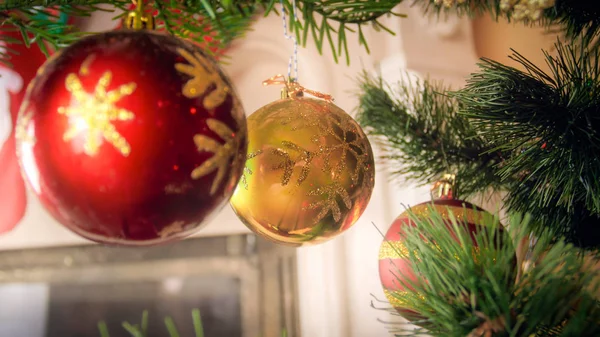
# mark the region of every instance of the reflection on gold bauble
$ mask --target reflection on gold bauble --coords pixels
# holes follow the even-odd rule
[[[241,220],[253,231],[275,242],[295,246],[315,244],[328,240],[348,229],[356,222],[366,208],[374,186],[374,160],[370,143],[361,128],[347,113],[328,101],[304,97],[280,99],[261,108],[248,118],[249,145],[245,171],[231,200],[232,207]]]

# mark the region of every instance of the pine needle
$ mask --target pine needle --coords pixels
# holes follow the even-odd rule
[[[100,337],[110,337],[107,325],[106,324],[104,321],[102,321],[98,323],[98,330],[99,328]]]
[[[137,325],[133,325],[127,322],[123,322],[122,325],[122,326],[127,332],[131,334],[132,337],[146,337],[142,333]]]
[[[141,326],[141,330],[143,337],[145,337],[147,336],[148,326],[148,311],[143,311],[142,315]]]
[[[169,337],[180,337],[174,322],[172,318],[170,317],[166,317],[164,321],[165,323],[165,325],[169,334]]]
[[[203,327],[199,309],[194,309],[192,312],[193,322],[195,334],[196,337],[204,337],[204,334]]]

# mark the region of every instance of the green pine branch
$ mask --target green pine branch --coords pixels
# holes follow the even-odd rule
[[[445,173],[453,173],[459,176],[458,195],[466,196],[492,189],[499,189],[506,185],[495,173],[495,168],[503,159],[500,152],[491,150],[489,146],[465,117],[459,114],[460,106],[457,100],[443,93],[447,90],[443,85],[425,80],[411,84],[407,82],[399,83],[397,87],[392,87],[379,78],[373,78],[365,74],[360,80],[360,100],[357,117],[358,122],[364,127],[367,133],[381,142],[386,152],[382,158],[394,174],[415,182],[426,184],[436,181]]]
[[[149,330],[148,331],[149,319],[148,312],[144,310],[140,324],[132,324],[128,322],[122,322],[122,328],[126,331],[133,337],[147,337]],[[205,337],[203,325],[199,309],[194,309],[192,312],[192,321],[194,329],[194,337]],[[179,337],[181,336],[172,318],[167,316],[164,320],[165,327],[169,337]],[[98,322],[98,329],[101,337],[110,337],[109,329],[105,321]],[[287,337],[287,332],[284,328],[281,333],[281,337]]]
[[[404,336],[421,336],[425,334],[435,337],[491,336],[495,337],[546,336],[598,336],[600,332],[600,303],[595,299],[598,289],[598,271],[590,265],[590,260],[583,259],[580,251],[570,244],[553,241],[553,236],[546,233],[539,236],[535,245],[528,253],[529,268],[523,270],[521,265],[516,263],[517,245],[512,243],[528,240],[530,217],[510,216],[511,236],[503,229],[498,219],[490,215],[481,221],[478,233],[474,234],[462,222],[452,216],[450,223],[433,209],[427,218],[410,213],[414,225],[402,228],[408,263],[418,281],[412,283],[403,270],[394,270],[399,284],[414,291],[393,293],[402,307],[413,311],[417,315],[410,322],[426,328],[414,330],[405,325],[396,326],[394,331]]]
[[[534,220],[531,225],[535,231],[551,230],[555,232],[557,237],[561,237],[579,247],[590,249],[595,249],[599,247],[600,239],[600,231],[597,230],[600,223],[600,215],[591,213],[583,204],[579,203],[574,204],[569,207],[562,206],[558,206],[556,200],[547,206],[535,208],[531,207]],[[511,209],[527,209],[526,205],[529,201],[530,192],[522,188],[519,195],[513,192],[512,198],[507,200],[507,206]],[[523,183],[530,186],[534,183],[528,182]]]
[[[86,17],[99,10],[115,12],[115,19],[120,19],[129,9],[132,2],[128,0],[93,0],[89,1],[75,0],[58,0],[36,1],[6,1],[0,5],[0,30],[21,31],[22,42],[26,44],[36,43],[47,54],[47,46],[53,49],[58,49],[68,45],[81,38],[84,33],[77,31],[76,27],[57,21],[49,11],[58,10],[70,16],[77,17]],[[234,39],[243,35],[249,28],[256,8],[253,3],[240,2],[231,10],[224,10],[219,3],[211,3],[200,0],[188,0],[184,2],[172,0],[173,1],[153,1],[147,4],[147,10],[156,13],[158,30],[163,28],[171,34],[189,39],[207,47],[206,52],[223,49]],[[8,44],[20,41],[8,40],[5,36],[0,35],[0,40],[4,40]],[[6,59],[7,50],[3,55]]]
[[[208,52],[225,48],[233,39],[243,36],[250,28],[253,16],[261,12],[267,15],[274,13],[279,0],[166,0],[150,2],[149,7],[156,13],[162,25],[169,33],[190,39],[208,47]],[[328,45],[337,63],[342,56],[349,64],[348,35],[356,34],[360,43],[368,52],[369,48],[363,29],[367,23],[378,29],[394,34],[378,20],[385,14],[398,15],[392,9],[403,0],[382,0],[378,1],[358,0],[347,1],[343,0],[318,1],[314,0],[296,0],[299,17],[294,21],[290,16],[290,28],[302,45],[306,47],[309,35],[320,52]],[[85,17],[98,10],[126,10],[131,2],[127,0],[6,0],[0,4],[0,30],[20,30],[25,44],[36,43],[47,53],[46,44],[55,49],[66,46],[81,37],[81,33],[66,23],[53,20],[47,10],[56,9],[72,16]],[[426,10],[435,12],[455,10],[459,13],[473,14],[489,12],[496,17],[500,16],[530,23],[541,23],[551,26],[557,25],[564,28],[568,38],[582,37],[584,42],[594,41],[600,28],[600,9],[584,0],[556,0],[554,6],[544,9],[541,16],[535,19],[517,16],[513,8],[506,9],[502,5],[503,0],[470,0],[460,1],[420,0]],[[283,0],[284,7],[288,14],[292,13],[293,0]],[[2,51],[0,55],[6,60],[8,51]],[[39,14],[45,14],[50,19],[40,19]],[[7,39],[0,35],[0,40],[13,43]],[[115,14],[116,19],[123,14]],[[443,6],[446,2],[452,6]]]
[[[3,9],[3,7],[10,6],[12,2],[8,1],[0,4],[0,42],[6,43],[6,48],[0,49],[0,61],[6,62],[10,59],[12,52],[10,48],[11,44],[22,43],[29,47],[33,44],[37,45],[41,51],[48,55],[48,47],[56,49],[66,46],[82,37],[84,34],[74,29],[74,27],[65,22],[58,20],[57,16],[50,11],[58,6],[39,7],[41,6],[26,6],[19,10],[8,11]],[[98,7],[101,1],[91,1],[87,4],[76,6],[68,5],[60,6],[61,12],[68,15],[84,17],[90,15],[94,12],[100,10],[105,10]],[[14,39],[2,34],[4,32],[19,32],[21,35],[21,39]],[[129,3],[124,0],[115,0],[113,5],[117,8],[123,8]]]
[[[557,29],[563,32],[566,38],[573,40],[580,39],[586,43],[597,41],[600,31],[600,8],[595,1],[583,0],[550,0],[544,1],[516,0],[415,0],[422,6],[426,12],[437,14],[444,13],[456,13],[463,15],[475,16],[484,13],[489,13],[494,19],[504,18],[510,21],[521,22],[530,25],[541,25],[553,29]],[[523,5],[539,8],[539,12],[531,11],[519,11],[519,2]]]
[[[596,41],[600,32],[600,8],[594,1],[582,0],[556,0],[555,7],[544,11],[544,20],[546,24],[554,24],[563,28],[567,38],[572,39],[580,38],[584,43],[588,43]]]
[[[171,34],[190,39],[208,47],[208,51],[225,48],[233,39],[243,36],[250,28],[253,18],[259,13],[266,15],[277,14],[276,5],[281,2],[277,0],[258,1],[244,0],[187,0],[183,0],[149,1],[149,9],[157,14],[157,19],[161,23],[158,28],[164,28]],[[360,42],[368,51],[368,45],[363,32],[364,25],[371,24],[378,29],[393,33],[380,23],[380,17],[387,14],[394,15],[393,8],[403,0],[368,1],[364,0],[345,1],[339,0],[326,1],[300,0],[295,1],[300,16],[294,20],[291,16],[294,1],[283,0],[284,8],[290,17],[290,28],[301,44],[305,47],[310,36],[321,54],[325,45],[329,45],[337,63],[340,56],[344,56],[348,64],[350,59],[347,43],[349,34],[356,33]],[[97,10],[117,11],[114,18],[119,18],[132,2],[128,0],[8,0],[0,3],[0,30],[17,30],[21,32],[25,44],[36,43],[46,52],[46,44],[55,49],[63,47],[80,38],[82,33],[67,24],[53,20],[48,10],[57,9],[72,16],[85,17]],[[17,42],[0,35],[0,39],[10,44]],[[6,59],[10,50],[6,50],[0,54]],[[39,14],[46,14],[49,19],[39,19]]]
[[[153,1],[150,5],[157,13],[156,17],[159,22],[157,29],[163,28],[171,34],[194,41],[205,47],[206,52],[212,55],[214,51],[223,51],[234,39],[242,37],[250,28],[257,10],[257,6],[250,2],[240,2],[234,7],[224,7],[223,3],[213,3],[198,0],[194,1],[179,2],[173,1],[165,3],[158,1]]]
[[[511,57],[525,67],[525,71],[503,65],[491,60],[484,60],[479,65],[479,72],[471,76],[466,87],[454,94],[464,107],[464,113],[493,149],[508,154],[497,173],[504,181],[515,181],[510,185],[507,200],[509,208],[516,211],[531,213],[541,226],[550,228],[576,242],[584,240],[590,244],[600,245],[599,235],[594,235],[595,243],[577,233],[580,225],[576,219],[586,218],[597,224],[600,211],[600,107],[600,68],[598,62],[599,50],[568,46],[562,43],[556,43],[557,57],[544,54],[551,73],[546,73],[516,52]]]
[[[143,311],[142,318],[140,324],[134,324],[127,322],[122,322],[122,328],[128,332],[133,337],[146,337],[148,333],[149,316],[147,311]],[[192,317],[194,329],[194,337],[204,337],[204,332],[200,313],[198,309],[194,309],[192,312]],[[172,318],[167,316],[164,320],[165,326],[169,337],[181,337]],[[98,326],[100,337],[110,337],[108,326],[103,320],[97,324]]]

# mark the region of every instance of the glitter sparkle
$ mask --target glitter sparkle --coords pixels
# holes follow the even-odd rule
[[[131,147],[125,138],[118,132],[113,124],[114,121],[128,121],[134,119],[134,115],[131,111],[115,106],[115,103],[119,101],[125,96],[131,95],[137,87],[133,82],[119,86],[116,90],[106,91],[112,79],[112,73],[108,70],[100,78],[93,93],[86,92],[77,74],[72,73],[67,76],[65,83],[66,88],[71,94],[75,102],[72,106],[58,108],[58,113],[67,116],[70,124],[63,136],[64,141],[69,141],[83,133],[84,140],[84,153],[90,156],[96,155],[104,140],[112,145],[124,156],[128,156],[131,151]]]

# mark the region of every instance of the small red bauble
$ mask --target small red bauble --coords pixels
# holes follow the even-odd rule
[[[407,293],[415,291],[409,286],[405,286],[404,280],[416,285],[426,281],[420,279],[415,274],[408,256],[408,252],[403,242],[404,240],[403,228],[414,225],[410,218],[410,213],[406,211],[399,215],[394,221],[386,234],[379,253],[379,273],[386,297],[392,306],[403,316],[410,321],[423,319],[422,315],[407,307],[401,299]],[[451,220],[448,213],[452,213],[458,222],[465,225],[473,238],[473,242],[476,246],[474,239],[475,234],[481,230],[481,223],[484,218],[493,217],[490,213],[465,201],[445,198],[431,202],[422,203],[411,208],[410,212],[420,218],[427,218],[433,208],[449,225]]]
[[[114,244],[141,245],[160,243],[183,237],[192,233],[229,199],[242,173],[246,151],[246,121],[240,102],[230,82],[214,62],[197,47],[174,37],[143,31],[118,31],[87,37],[56,54],[39,70],[37,78],[31,83],[19,114],[17,151],[25,177],[48,211],[61,223],[79,235],[95,241]]]

